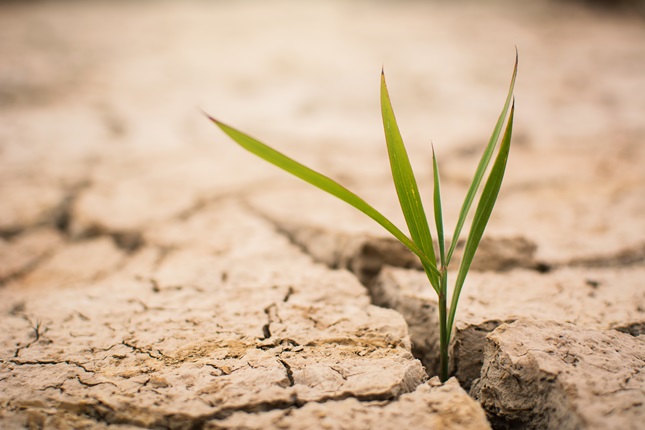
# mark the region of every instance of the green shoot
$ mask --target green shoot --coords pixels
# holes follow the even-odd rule
[[[495,204],[502,182],[508,158],[510,147],[514,114],[514,102],[513,102],[506,128],[499,151],[481,195],[467,239],[453,292],[452,300],[448,324],[448,330],[451,330],[454,320],[457,304],[462,287],[480,241]]]
[[[491,159],[505,120],[507,116],[509,107],[512,99],[517,74],[518,58],[516,51],[516,57],[514,69],[506,100],[495,127],[478,165],[472,182],[469,188],[458,217],[458,220],[447,257],[448,265],[458,242],[461,231],[485,172]]]
[[[441,269],[446,268],[447,265],[445,253],[445,241],[443,223],[442,205],[441,201],[440,184],[440,179],[439,175],[438,164],[433,146],[432,150],[433,156],[434,189],[433,198],[435,222],[437,233],[437,237],[440,254],[440,259]]]
[[[436,269],[434,261],[429,259],[424,252],[387,218],[358,196],[327,176],[318,173],[251,137],[209,116],[215,124],[238,144],[252,153],[299,178],[319,188],[344,201],[367,215],[382,226],[409,249],[419,257],[423,265]]]
[[[440,276],[436,276],[436,260],[432,238],[417,185],[402,138],[397,125],[387,89],[383,71],[381,77],[381,102],[383,123],[393,179],[399,200],[412,240],[428,257],[432,263],[430,267],[424,266],[431,284],[438,293],[440,289],[439,282]]]
[[[435,226],[438,243],[438,261],[433,242],[433,238],[426,216],[415,177],[395,118],[383,72],[381,76],[381,107],[384,129],[392,175],[401,208],[409,231],[410,238],[382,214],[358,196],[332,179],[305,166],[251,137],[213,118],[209,117],[220,129],[238,144],[252,153],[297,177],[339,198],[365,214],[381,225],[419,258],[431,285],[438,297],[440,342],[440,380],[448,380],[449,346],[460,293],[496,201],[503,179],[510,148],[514,115],[514,99],[513,95],[518,63],[516,54],[515,66],[504,106],[481,158],[459,214],[454,233],[447,251],[445,241],[438,162],[433,148],[433,203]],[[476,207],[453,290],[450,307],[448,309],[448,269],[460,235],[473,203],[487,171],[488,175]],[[487,169],[498,147],[493,167]],[[502,128],[504,132],[498,149]]]

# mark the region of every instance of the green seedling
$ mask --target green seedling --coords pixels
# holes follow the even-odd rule
[[[460,211],[454,232],[447,250],[444,231],[438,163],[433,147],[433,169],[434,173],[433,202],[435,227],[437,235],[437,252],[422,203],[416,180],[396,121],[387,88],[384,73],[381,74],[380,98],[383,122],[392,175],[402,211],[409,231],[410,238],[378,211],[361,198],[334,180],[303,165],[255,139],[213,118],[209,117],[221,130],[241,146],[254,154],[301,179],[339,198],[367,215],[383,227],[419,258],[430,283],[438,297],[440,340],[440,379],[445,382],[449,376],[449,345],[459,298],[463,285],[495,203],[501,186],[509,154],[514,116],[514,98],[513,94],[518,64],[516,55],[515,65],[505,104],[479,162]],[[478,193],[479,197],[474,213],[448,307],[448,270],[461,233],[474,201]],[[488,168],[496,151],[496,155],[492,167]],[[487,177],[479,193],[484,178],[488,171]]]

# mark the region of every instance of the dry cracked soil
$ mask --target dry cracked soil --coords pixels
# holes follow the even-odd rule
[[[639,429],[645,419],[645,21],[642,2],[510,1],[142,1],[0,1],[0,429]],[[451,346],[451,379],[442,384],[437,378],[437,302],[415,258],[365,216],[263,163],[234,145],[207,120],[200,109],[245,130],[345,184],[402,226],[383,141],[378,96],[380,67],[384,65],[397,116],[427,203],[432,183],[432,140],[440,160],[446,221],[451,227],[477,161],[501,107],[512,69],[516,44],[520,57],[514,142],[501,195],[462,295]]]

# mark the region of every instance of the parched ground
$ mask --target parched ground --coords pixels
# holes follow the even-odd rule
[[[0,2],[0,428],[171,429],[428,429],[508,428],[571,429],[639,428],[645,417],[645,71],[645,20],[628,7],[607,9],[573,1],[493,2],[390,1],[231,1]],[[413,257],[362,214],[274,169],[235,146],[206,119],[202,110],[244,130],[347,185],[402,226],[383,141],[378,96],[380,69],[384,66],[393,103],[422,190],[431,204],[431,141],[440,160],[447,225],[452,226],[481,151],[502,108],[517,46],[520,56],[514,140],[504,186],[459,306],[453,344],[452,379],[443,385],[434,377],[437,365],[436,301]]]

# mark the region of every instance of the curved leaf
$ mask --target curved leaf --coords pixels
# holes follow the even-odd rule
[[[513,101],[504,135],[501,142],[499,151],[483,190],[477,207],[474,216],[464,250],[464,252],[455,283],[448,320],[448,331],[450,334],[454,320],[460,293],[471,264],[496,201],[502,183],[509,154],[512,132],[514,116],[514,101]]]
[[[505,103],[488,143],[483,153],[459,214],[458,221],[452,239],[451,245],[448,252],[446,260],[446,265],[450,262],[454,251],[456,247],[464,224],[482,180],[491,159],[498,140],[512,100],[518,67],[518,54],[516,49],[516,56],[514,68],[510,85]]]
[[[416,181],[410,163],[394,114],[386,85],[384,73],[381,73],[381,107],[385,134],[393,179],[399,200],[412,240],[429,258],[433,264],[434,271],[428,274],[433,287],[439,288],[439,279],[436,275],[436,260],[432,238]]]
[[[440,178],[437,159],[433,145],[432,149],[433,157],[434,190],[433,194],[434,208],[434,214],[437,233],[437,237],[440,254],[440,260],[442,268],[446,268],[447,264],[445,254],[445,242],[443,222],[442,204],[440,188]]]
[[[424,267],[431,267],[435,260],[430,260],[426,254],[397,227],[383,215],[357,195],[330,178],[315,171],[303,165],[255,139],[207,115],[210,120],[218,126],[221,130],[242,147],[268,162],[344,201],[364,213],[382,226],[404,245],[419,257]]]

